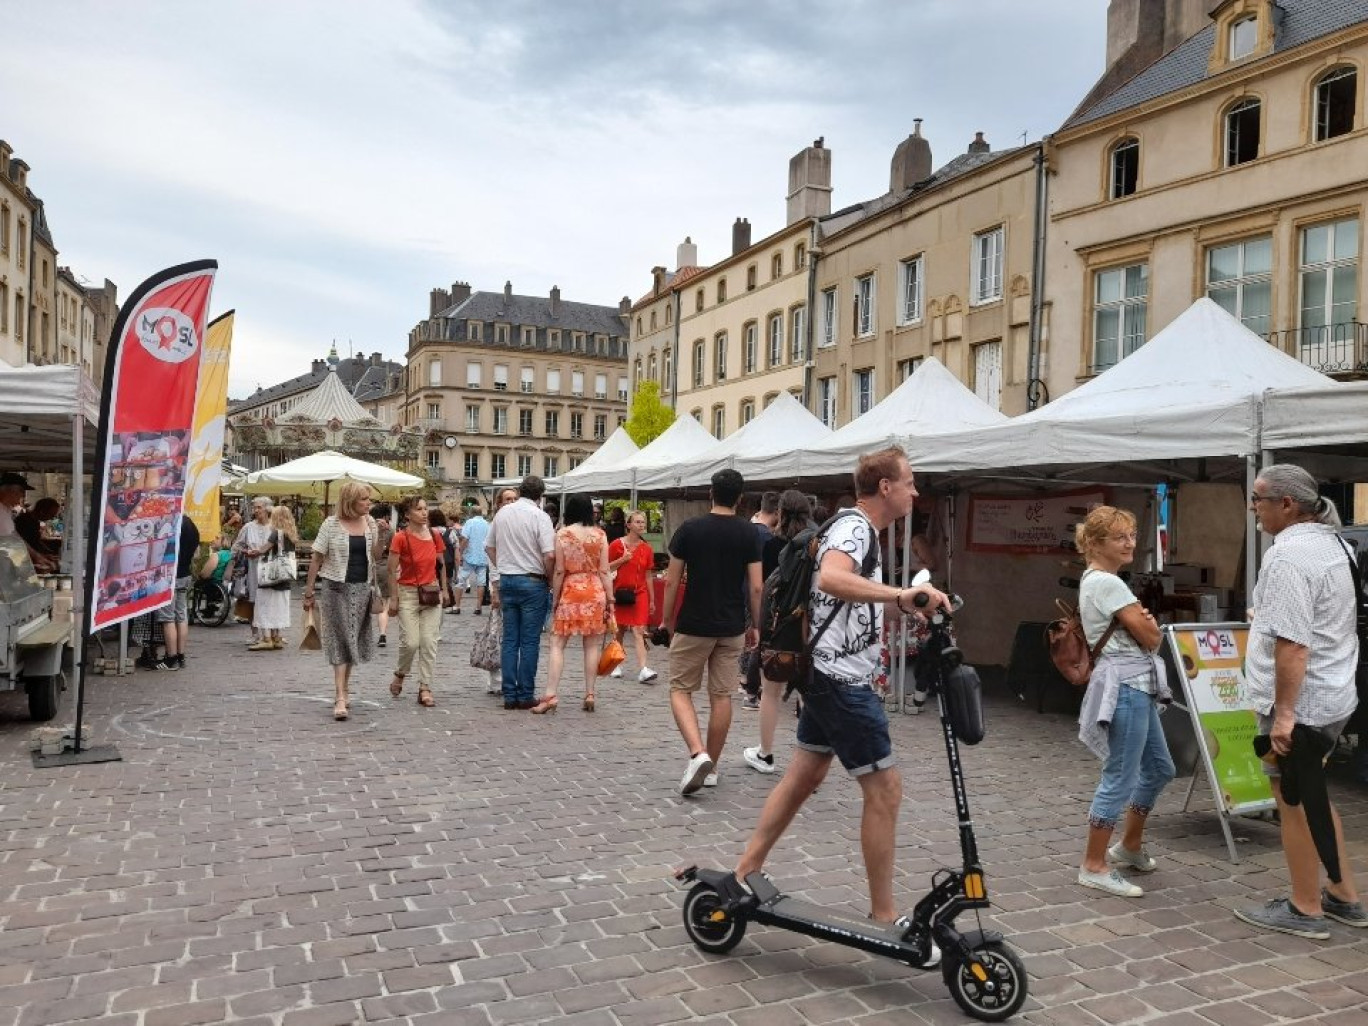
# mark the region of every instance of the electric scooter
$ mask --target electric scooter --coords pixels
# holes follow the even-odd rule
[[[978,680],[950,636],[951,614],[939,610],[930,617],[930,635],[923,664],[928,670],[927,692],[937,698],[958,819],[962,864],[960,868],[942,868],[932,878],[930,891],[917,903],[911,916],[890,924],[880,924],[793,898],[781,892],[763,872],[748,874],[743,888],[732,873],[689,866],[674,874],[679,881],[693,884],[683,905],[684,926],[690,939],[704,952],[727,954],[741,941],[750,922],[781,928],[887,957],[921,970],[939,967],[953,999],[971,1017],[995,1023],[1015,1015],[1027,998],[1028,980],[1024,966],[999,933],[981,928],[961,933],[954,924],[961,912],[990,908],[983,870],[979,860],[959,754],[959,740],[975,745],[983,736]]]

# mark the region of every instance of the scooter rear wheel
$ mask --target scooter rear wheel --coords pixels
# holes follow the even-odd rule
[[[684,925],[689,938],[701,949],[710,953],[721,954],[730,952],[745,936],[747,920],[725,911],[720,894],[707,883],[698,883],[689,892],[685,900],[683,910]]]
[[[1000,1022],[1014,1015],[1021,1007],[1027,997],[1028,981],[1026,971],[1020,960],[1005,943],[995,940],[981,943],[974,951],[988,973],[988,980],[981,980],[976,976],[970,963],[947,954],[944,978],[954,1000],[968,1015],[985,1022]]]

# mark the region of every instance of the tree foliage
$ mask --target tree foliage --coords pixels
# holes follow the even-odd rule
[[[662,401],[659,384],[654,381],[646,380],[639,385],[633,398],[625,428],[629,436],[638,447],[643,447],[656,438],[672,424],[677,413]]]

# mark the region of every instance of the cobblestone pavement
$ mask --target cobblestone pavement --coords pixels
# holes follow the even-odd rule
[[[686,801],[675,790],[686,757],[669,717],[665,687],[601,681],[596,714],[578,711],[579,675],[572,670],[557,716],[505,712],[465,661],[476,618],[466,615],[446,618],[435,710],[387,695],[395,628],[384,660],[361,668],[350,722],[332,722],[329,672],[318,653],[245,651],[245,628],[194,629],[188,670],[91,679],[89,717],[97,741],[117,744],[122,763],[32,770],[22,695],[0,698],[0,1026],[80,1021],[160,1026],[227,1021],[304,1026],[357,1022],[622,1024],[944,1023],[965,1021],[939,979],[839,946],[757,926],[730,956],[706,956],[686,941],[672,866],[732,863],[773,780],[745,767],[739,750],[754,740],[755,717],[738,709],[718,788]],[[1069,716],[1044,714],[991,695],[989,739],[963,755],[995,909],[987,921],[1007,934],[1033,975],[1025,1022],[1248,1026],[1288,1022],[1368,1023],[1368,933],[1332,924],[1328,943],[1260,932],[1232,918],[1231,905],[1277,894],[1286,883],[1274,825],[1251,820],[1240,827],[1245,862],[1232,867],[1211,813],[1179,811],[1186,781],[1178,781],[1153,816],[1149,840],[1161,863],[1136,901],[1085,892],[1073,883],[1097,766],[1076,741]],[[859,788],[835,773],[809,803],[769,866],[784,887],[815,902],[866,907],[858,843]],[[909,909],[937,865],[957,862],[956,828],[936,719],[897,717],[893,729],[907,784],[898,855],[898,889]],[[1338,796],[1360,869],[1368,869],[1368,792],[1340,786]],[[781,762],[794,721],[781,722]]]

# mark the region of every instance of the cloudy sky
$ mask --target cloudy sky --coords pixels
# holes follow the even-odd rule
[[[1057,128],[1102,71],[1107,0],[218,0],[207,4],[147,0],[4,0],[7,49],[0,67],[0,134],[31,167],[29,184],[45,201],[61,261],[90,283],[112,278],[124,298],[147,274],[201,256],[220,260],[213,311],[238,310],[230,388],[234,398],[302,372],[332,344],[402,360],[408,330],[426,314],[429,289],[463,279],[478,289],[540,294],[559,284],[566,299],[609,304],[647,292],[653,264],[674,264],[675,245],[691,234],[705,264],[727,255],[733,219],[748,216],[758,239],[783,226],[788,158],[820,135],[832,151],[836,208],[886,191],[892,150],[921,116],[937,167],[962,151],[978,130],[1000,149]]]

